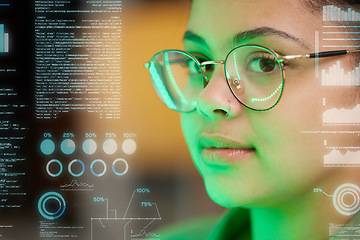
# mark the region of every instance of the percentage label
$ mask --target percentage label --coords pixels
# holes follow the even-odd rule
[[[106,137],[113,138],[117,137],[116,136],[116,134],[114,133],[106,133]]]
[[[150,190],[147,188],[137,188],[136,191],[138,193],[150,193]]]
[[[94,133],[85,133],[85,137],[88,138],[96,137],[96,134]]]
[[[93,200],[95,202],[105,202],[105,198],[101,197],[94,197]]]
[[[65,138],[74,137],[75,136],[74,133],[63,133],[63,137]]]
[[[322,189],[320,188],[315,188],[314,187],[313,192],[322,192]]]
[[[141,206],[144,207],[151,207],[152,205],[152,203],[150,202],[141,202]]]
[[[129,138],[136,137],[136,134],[134,133],[125,133],[123,134],[125,138]]]
[[[52,137],[52,134],[50,133],[44,133],[43,136],[46,137]]]

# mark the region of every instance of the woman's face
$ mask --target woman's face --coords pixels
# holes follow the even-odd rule
[[[193,159],[204,180],[208,194],[218,204],[228,207],[245,206],[249,207],[264,206],[273,206],[312,192],[312,187],[322,187],[338,169],[324,167],[323,156],[329,152],[324,145],[324,139],[335,145],[345,141],[350,143],[353,139],[340,137],[336,135],[310,134],[305,132],[327,130],[322,124],[322,113],[330,107],[332,98],[335,105],[347,104],[342,99],[349,94],[350,88],[342,87],[321,87],[321,78],[315,78],[315,61],[311,59],[285,63],[285,81],[283,94],[279,103],[272,110],[261,112],[253,111],[244,107],[232,94],[226,82],[223,66],[217,64],[209,83],[200,95],[196,111],[182,114],[182,128]],[[202,54],[213,60],[223,60],[231,49],[241,44],[258,44],[266,46],[283,55],[302,54],[315,52],[315,31],[322,31],[322,16],[313,14],[300,0],[258,0],[254,1],[232,0],[194,0],[187,30],[192,33],[185,35],[184,44],[185,50],[196,55]],[[351,55],[319,60],[320,69],[327,69],[340,60],[346,72],[351,69]],[[319,51],[329,50],[320,45]]]

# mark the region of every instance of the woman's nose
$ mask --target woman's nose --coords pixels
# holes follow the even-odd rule
[[[244,107],[235,97],[231,91],[228,85],[225,75],[223,65],[221,65],[216,67],[214,72],[210,78],[209,76],[208,83],[202,91],[199,97],[197,104],[197,111],[208,118],[213,119],[223,117],[235,117],[243,111]]]

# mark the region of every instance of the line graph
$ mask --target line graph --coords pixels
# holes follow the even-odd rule
[[[347,109],[343,108],[337,109],[339,108],[334,108],[327,110],[323,113],[323,124],[326,125],[359,125],[360,123],[360,104],[351,109]]]
[[[161,237],[159,236],[161,235],[149,232],[144,231],[146,230],[142,230],[137,234],[133,234],[132,233],[131,238],[135,238],[137,239],[145,237],[148,238],[146,237],[151,237],[152,239],[157,238]]]
[[[339,150],[333,149],[330,153],[324,156],[324,166],[327,167],[360,167],[360,151],[351,151],[347,150],[343,155]]]
[[[94,197],[93,201],[100,204],[104,204],[106,208],[104,217],[91,217],[91,240],[104,239],[112,240],[118,239],[121,235],[123,240],[135,238],[138,239],[142,237],[152,236],[159,240],[159,236],[153,233],[148,233],[145,229],[149,227],[154,221],[161,220],[161,218],[157,204],[149,200],[150,189],[145,188],[136,188],[133,192],[124,214],[120,218],[117,209],[109,209],[109,199],[102,197]],[[132,230],[128,232],[129,224],[134,221],[143,221],[144,228],[137,234],[133,234]],[[110,234],[108,229],[112,228],[117,229],[116,234],[116,238]],[[135,211],[140,209],[143,211]]]
[[[63,191],[90,191],[94,190],[94,185],[90,185],[86,183],[82,182],[79,183],[77,180],[73,180],[68,184],[60,185],[60,190]]]

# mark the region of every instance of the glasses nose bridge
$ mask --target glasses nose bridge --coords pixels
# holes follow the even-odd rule
[[[206,71],[205,66],[210,65],[216,65],[220,64],[224,65],[225,61],[223,60],[217,60],[215,61],[205,61],[200,64],[201,69],[203,73],[204,77],[207,83],[208,81],[208,77],[206,75]]]
[[[221,60],[217,61],[205,61],[200,64],[201,67],[203,68],[207,65],[215,64],[213,65],[220,64],[224,64],[224,60]]]

